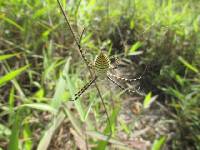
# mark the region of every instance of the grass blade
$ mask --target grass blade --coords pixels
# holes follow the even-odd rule
[[[199,71],[196,67],[192,65],[182,57],[180,55],[178,58],[181,63],[183,63],[183,66],[184,64],[187,68],[196,73],[200,72]]]
[[[120,107],[115,107],[115,108],[112,113],[110,118],[111,124],[111,128],[112,132],[113,132],[115,128],[115,124],[118,113],[119,113]],[[95,148],[96,150],[101,149],[105,149],[108,143],[108,141],[104,140],[106,141],[102,140],[104,141],[99,141],[98,144],[97,148]],[[110,130],[110,127],[108,122],[107,125],[105,129],[104,134],[109,134]]]
[[[158,96],[156,95],[152,97],[152,93],[150,91],[145,97],[143,104],[143,108],[145,109],[149,108],[154,101],[155,101]]]
[[[13,79],[24,71],[30,66],[28,65],[25,66],[20,68],[12,71],[8,73],[2,77],[0,79],[0,87],[6,83],[7,82]]]
[[[145,97],[145,99],[143,103],[143,107],[146,109],[147,108],[149,108],[151,102],[151,98],[152,94],[150,91]]]
[[[166,140],[166,137],[164,136],[159,139],[154,141],[153,145],[151,150],[161,150]]]
[[[24,149],[27,150],[31,150],[33,145],[33,142],[31,138],[32,134],[30,127],[31,126],[27,123],[28,124],[25,124],[23,132],[23,136],[25,140],[24,145]]]
[[[19,30],[24,31],[24,28],[18,24],[14,21],[4,15],[0,15],[0,19],[4,20],[5,21],[19,29]]]
[[[137,49],[141,47],[142,45],[142,43],[138,41],[137,43],[136,41],[136,43],[132,45],[131,49],[129,51],[128,55],[135,55]]]
[[[9,98],[9,123],[13,122],[12,121],[12,119],[14,112],[14,107],[15,97],[14,99],[15,94],[15,90],[13,86],[12,87],[10,91]]]
[[[56,130],[61,124],[63,121],[65,117],[66,116],[62,113],[60,113],[56,118],[55,120],[54,120],[49,124],[50,126],[45,132],[38,145],[37,150],[47,150],[53,135]]]
[[[12,131],[9,139],[8,150],[18,150],[19,138],[20,121],[19,115],[17,112],[14,118],[15,118],[15,120],[12,127]]]
[[[89,135],[89,136],[94,138],[95,139],[102,140],[103,141],[107,141],[108,138],[109,137],[101,133],[94,131],[86,131],[87,135]],[[110,143],[118,146],[118,148],[129,150],[131,149],[128,147],[128,146],[121,142],[115,139],[111,138],[110,138],[108,142]]]
[[[48,104],[42,103],[33,103],[31,104],[24,104],[19,106],[18,108],[27,107],[40,110],[43,111],[47,111],[53,113],[51,114],[55,114],[57,111],[57,110]]]
[[[0,61],[2,61],[10,58],[15,56],[19,54],[20,53],[16,53],[14,54],[10,54],[0,55]]]
[[[47,150],[54,133],[56,130],[61,124],[65,118],[67,116],[72,123],[72,124],[74,127],[79,133],[80,135],[81,131],[81,128],[80,123],[76,118],[70,111],[69,108],[66,108],[67,104],[66,104],[63,109],[65,110],[65,115],[62,111],[56,115],[53,121],[49,123],[49,127],[45,132],[41,139],[37,148],[37,150]],[[66,82],[63,78],[63,74],[68,73],[69,66],[70,64],[70,59],[72,58],[69,58],[66,63],[63,71],[60,75],[59,79],[58,80],[53,98],[53,99],[51,103],[51,107],[53,107],[57,112],[60,110],[64,99],[66,99],[64,95],[64,94],[66,91]]]

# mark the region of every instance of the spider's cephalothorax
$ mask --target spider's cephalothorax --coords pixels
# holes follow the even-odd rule
[[[102,52],[100,52],[100,53],[96,58],[94,63],[95,73],[95,74],[98,78],[103,79],[107,77],[107,73],[109,69],[110,65],[110,61],[107,55]]]

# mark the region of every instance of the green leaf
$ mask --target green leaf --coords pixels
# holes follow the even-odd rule
[[[56,116],[55,120],[51,120],[53,121],[49,123],[48,126],[47,130],[44,133],[42,137],[39,142],[37,149],[38,150],[47,150],[49,146],[53,136],[56,130],[59,128],[63,121],[65,117],[65,115],[61,113],[57,116]]]
[[[110,131],[111,133],[110,129],[110,126],[111,124],[112,135],[114,131],[116,126],[116,122],[115,124],[119,111],[120,111],[120,107],[115,107],[115,108],[112,113],[110,118],[110,125],[109,123],[108,121],[107,124],[107,125],[104,131],[104,134],[111,134]],[[105,140],[105,141],[103,140],[98,142],[98,144],[96,148],[95,149],[95,150],[104,149],[105,149],[108,143],[108,142],[107,140],[109,140],[110,137],[107,138],[109,139]]]
[[[197,33],[199,30],[199,20],[198,22],[199,19],[197,17],[193,23],[193,27],[195,32]]]
[[[13,79],[24,71],[30,66],[28,65],[25,66],[20,68],[16,70],[14,70],[8,73],[2,77],[0,79],[0,87],[7,82]]]
[[[132,46],[129,51],[128,55],[135,55],[137,49],[141,47],[142,45],[142,43],[138,41],[139,42],[137,42],[134,44]]]
[[[166,141],[166,137],[164,136],[159,139],[157,141],[157,138],[154,142],[151,150],[161,150]]]
[[[31,137],[32,134],[29,124],[25,124],[23,132],[23,136],[25,140],[24,143],[24,149],[27,150],[31,150],[32,148],[33,143]]]
[[[14,119],[15,117],[15,120],[12,126],[12,130],[10,131],[12,131],[9,139],[8,150],[18,150],[19,138],[19,136],[20,122],[21,124],[20,120],[19,113],[16,113]]]
[[[169,87],[167,88],[162,88],[162,90],[171,95],[177,98],[182,101],[186,100],[185,99],[185,95],[181,92],[176,89],[172,88],[173,87]]]
[[[8,100],[9,108],[9,123],[11,123],[13,119],[14,111],[14,107],[15,97],[14,99],[15,93],[15,89],[13,85],[9,93],[9,102]]]
[[[131,20],[130,23],[130,29],[134,29],[135,25],[135,24],[134,20]]]
[[[119,122],[121,127],[126,133],[126,134],[130,134],[130,131],[128,130],[130,130],[125,121],[121,118],[120,120],[119,118]]]
[[[197,73],[199,72],[197,68],[193,66],[182,57],[180,55],[178,58],[181,63],[183,63],[183,65],[184,65],[189,69],[194,72]]]
[[[24,104],[19,106],[18,108],[27,107],[34,108],[32,109],[37,109],[43,111],[48,111],[54,114],[58,111],[57,110],[51,106],[47,104],[43,103],[34,103],[30,104]]]
[[[45,8],[41,8],[35,11],[34,10],[34,14],[32,14],[32,18],[35,19],[36,19],[45,14],[45,12],[47,12],[48,7],[43,7]]]
[[[2,19],[12,25],[19,29],[19,30],[24,31],[24,28],[18,24],[14,21],[9,18],[8,18],[4,15],[0,15],[0,19]]]
[[[14,105],[14,102],[15,98],[14,100],[15,90],[13,86],[12,87],[9,94],[9,105],[10,109],[13,109]]]
[[[10,54],[0,55],[0,61],[7,59],[8,59],[15,56],[19,54],[20,53],[16,53],[14,54]]]
[[[33,97],[38,98],[43,98],[44,96],[44,88],[40,88],[37,92],[34,93]]]
[[[152,93],[150,91],[145,97],[145,99],[143,103],[143,108],[145,109],[149,108],[154,101],[155,101],[158,96],[156,95],[152,97]]]
[[[68,79],[65,79],[65,74],[69,75],[68,74],[68,72],[70,65],[70,59],[72,58],[68,58],[68,59],[64,67],[64,69],[59,78],[56,84],[55,91],[53,98],[51,102],[51,106],[55,108],[56,109],[58,109],[61,105],[63,101],[63,100],[65,97],[63,93],[67,92],[66,91],[66,80]],[[68,86],[70,86],[69,84]]]
[[[187,81],[185,79],[180,76],[181,75],[176,74],[175,77],[176,81],[182,86],[184,86],[184,83]]]
[[[143,104],[143,107],[146,108],[144,109],[149,108],[151,102],[151,98],[152,94],[150,91],[145,97]]]

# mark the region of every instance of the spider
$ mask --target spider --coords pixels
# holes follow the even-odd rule
[[[137,90],[133,90],[127,89],[121,85],[112,78],[114,78],[128,82],[130,82],[138,80],[142,77],[144,73],[143,74],[137,78],[131,79],[120,77],[111,73],[109,69],[113,69],[113,66],[111,66],[110,60],[108,56],[102,50],[96,57],[96,58],[93,63],[90,63],[83,52],[80,43],[84,30],[83,31],[79,39],[79,41],[77,40],[72,28],[69,22],[65,13],[59,0],[57,0],[58,3],[61,11],[63,14],[69,28],[78,47],[82,57],[89,68],[93,70],[94,74],[92,79],[82,88],[75,94],[75,98],[70,100],[70,101],[74,101],[78,99],[97,79],[103,80],[106,78],[123,90],[125,90],[129,92],[130,93],[136,93],[143,96],[145,95]],[[144,72],[146,71],[146,67],[145,70]],[[93,74],[92,72],[89,73]]]
[[[112,135],[112,132],[110,120],[106,109],[105,104],[102,97],[101,96],[99,89],[96,83],[97,80],[102,80],[107,79],[118,86],[120,88],[129,92],[130,93],[136,93],[143,96],[145,95],[141,93],[137,90],[134,90],[128,89],[116,82],[115,79],[122,80],[128,82],[136,81],[137,80],[141,79],[144,73],[140,76],[138,78],[132,79],[128,79],[115,75],[110,72],[111,69],[114,69],[112,65],[108,55],[102,51],[100,51],[95,60],[91,64],[85,56],[81,47],[80,43],[84,30],[80,36],[79,40],[77,40],[72,28],[63,9],[61,4],[60,4],[59,0],[57,0],[58,3],[61,11],[64,16],[64,17],[69,28],[81,55],[89,70],[92,77],[92,79],[75,94],[73,99],[70,99],[70,101],[74,101],[78,100],[79,97],[94,83],[98,92],[105,110],[107,118],[108,124],[109,122],[110,132],[111,132],[108,138]]]
[[[130,82],[138,80],[142,78],[142,75],[137,78],[132,79],[128,79],[126,78],[120,77],[111,73],[110,70],[111,69],[113,69],[113,65],[112,67],[108,56],[108,55],[101,51],[96,57],[96,58],[91,66],[90,64],[90,66],[94,72],[94,77],[82,88],[75,94],[75,98],[74,99],[70,99],[70,101],[74,101],[76,100],[90,87],[97,79],[102,80],[106,79],[106,78],[110,81],[115,84],[120,88],[123,90],[127,90],[127,92],[132,93],[136,93],[143,96],[144,95],[137,90],[134,90],[128,89],[124,87],[114,80],[113,78],[117,78],[116,79]],[[84,59],[86,60],[86,58],[84,55]],[[88,59],[87,62],[89,62]]]

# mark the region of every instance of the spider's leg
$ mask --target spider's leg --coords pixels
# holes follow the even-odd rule
[[[145,95],[141,93],[137,90],[131,90],[124,87],[114,80],[108,75],[107,76],[107,77],[111,82],[115,84],[120,88],[123,90],[124,90],[130,93],[136,93],[142,96],[143,96]]]
[[[109,69],[110,69],[114,70],[118,68],[118,66],[114,65],[110,65]]]
[[[110,76],[116,78],[120,80],[126,81],[130,82],[138,80],[142,78],[142,76],[137,77],[139,78],[129,79],[121,77],[118,76],[110,73],[107,74]]]
[[[114,63],[111,64],[109,68],[113,70],[117,69],[118,68],[120,63],[119,64],[119,59],[116,57],[113,58],[115,59]],[[110,60],[111,62],[111,59]]]
[[[123,78],[125,77],[120,77],[109,72],[108,75],[112,77],[116,78],[120,80],[131,82],[138,80],[140,80],[143,76],[145,73],[147,69],[147,66],[146,66],[144,71],[139,77],[131,79]],[[111,67],[111,69],[112,69],[112,68]]]
[[[97,78],[96,76],[86,84],[80,91],[75,94],[75,98],[74,99],[70,99],[70,101],[75,101],[87,90],[90,86],[91,85],[94,83]]]
[[[133,91],[124,87],[114,80],[113,80],[108,74],[107,77],[111,82],[115,84],[120,88],[123,90],[128,90],[128,92],[133,93],[137,92],[135,91]]]

